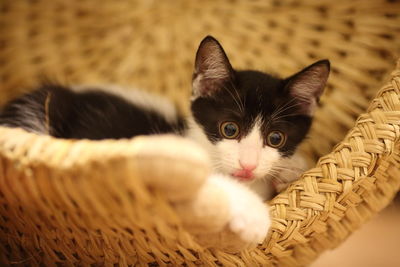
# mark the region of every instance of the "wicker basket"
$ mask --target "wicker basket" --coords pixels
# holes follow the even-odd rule
[[[170,198],[164,193],[188,179],[186,195],[178,196],[187,199],[204,180],[210,169],[195,146],[183,155],[168,154],[166,145],[159,154],[149,152],[157,139],[151,137],[120,141],[103,141],[99,142],[58,140],[13,129],[0,128],[0,262],[6,264],[37,265],[73,264],[78,265],[166,265],[255,266],[282,265],[291,266],[308,264],[324,250],[338,245],[355,229],[390,202],[400,185],[400,65],[393,71],[396,58],[400,57],[400,2],[391,0],[351,1],[310,0],[254,1],[108,1],[101,4],[93,0],[76,1],[51,0],[13,1],[0,1],[0,74],[1,104],[31,88],[45,77],[67,83],[108,83],[145,88],[170,96],[185,113],[187,107],[194,54],[197,44],[207,33],[216,36],[225,47],[233,65],[242,68],[254,68],[287,75],[321,58],[330,58],[333,66],[329,85],[315,120],[310,140],[302,147],[311,161],[320,157],[317,165],[271,202],[273,220],[272,233],[262,246],[235,254],[201,247],[183,227]],[[163,184],[163,179],[151,182],[159,185],[149,188],[146,181],[149,172],[160,178],[174,177],[176,184]],[[187,144],[182,140],[172,140],[174,148],[185,148]]]

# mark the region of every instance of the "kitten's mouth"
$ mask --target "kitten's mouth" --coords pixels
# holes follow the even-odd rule
[[[254,179],[254,177],[253,172],[245,169],[239,169],[241,170],[236,170],[232,175],[240,180],[245,181],[250,181]]]

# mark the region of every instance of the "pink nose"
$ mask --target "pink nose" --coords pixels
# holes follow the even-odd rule
[[[245,170],[250,172],[254,170],[257,166],[258,165],[254,164],[242,163],[240,160],[239,162],[241,167]]]

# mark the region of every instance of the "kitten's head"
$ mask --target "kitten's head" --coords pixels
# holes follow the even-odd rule
[[[201,130],[204,139],[211,143],[211,155],[217,171],[234,176],[243,181],[253,181],[273,173],[276,169],[281,159],[291,156],[305,137],[310,127],[314,110],[326,84],[330,69],[328,60],[318,61],[286,79],[279,79],[258,71],[237,71],[233,69],[221,45],[212,37],[208,36],[201,43],[197,52],[193,77],[193,88],[191,109],[194,120]]]

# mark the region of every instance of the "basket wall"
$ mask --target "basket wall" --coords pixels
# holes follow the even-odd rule
[[[324,155],[352,128],[345,140],[328,155],[320,159],[318,167],[307,172],[302,179],[272,201],[274,224],[270,242],[254,250],[235,255],[203,249],[182,229],[171,206],[157,192],[155,197],[138,181],[128,159],[134,152],[126,143],[74,143],[41,138],[14,130],[1,130],[0,199],[1,260],[8,263],[43,263],[50,266],[53,262],[143,264],[220,264],[230,265],[307,264],[323,250],[337,245],[352,231],[386,204],[398,188],[399,144],[399,76],[398,71],[370,107],[370,113],[362,116],[353,129],[355,118],[365,110],[400,56],[400,2],[391,0],[356,1],[300,0],[268,1],[108,1],[101,4],[94,0],[74,1],[51,0],[15,1],[0,1],[0,104],[33,87],[44,78],[67,83],[114,83],[156,91],[169,96],[186,112],[195,50],[200,40],[207,34],[212,34],[221,41],[235,67],[254,68],[286,76],[319,59],[330,58],[333,67],[329,84],[316,118],[310,140],[303,148],[311,159]],[[98,158],[111,150],[111,157]]]

